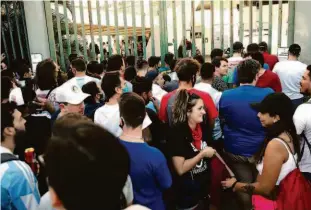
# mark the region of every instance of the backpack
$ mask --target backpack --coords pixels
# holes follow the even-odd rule
[[[301,139],[303,140],[303,145],[301,151],[301,157],[303,157],[303,155],[305,148],[306,143],[309,149],[311,155],[311,145],[308,140],[304,133],[304,131],[301,135]],[[311,106],[311,102],[307,102],[307,103],[304,104],[310,104]]]
[[[298,163],[294,158],[297,168],[295,169],[286,176],[281,182],[279,186],[279,193],[277,197],[276,204],[277,202],[277,210],[307,210],[311,209],[311,183],[306,180],[306,179],[301,172],[299,168]],[[293,155],[292,151],[290,149],[291,155]],[[287,145],[289,149],[290,148],[286,142],[284,141]]]
[[[15,155],[8,153],[1,153],[1,161],[0,162],[1,164],[7,162],[15,160],[19,160]]]

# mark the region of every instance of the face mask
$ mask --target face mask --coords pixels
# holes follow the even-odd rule
[[[122,88],[122,93],[126,93],[129,92],[129,87],[128,89],[127,83],[123,89]]]

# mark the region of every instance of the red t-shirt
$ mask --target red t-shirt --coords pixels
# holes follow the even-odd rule
[[[207,114],[208,114],[209,118],[210,119],[214,119],[218,117],[218,112],[212,99],[209,94],[206,93],[195,89],[190,89],[192,90],[188,90],[188,93],[193,93],[199,96],[203,101],[205,105]],[[160,120],[165,121],[163,122],[168,122],[168,117],[167,110],[168,112],[168,107],[171,109],[172,105],[172,103],[169,107],[168,104],[173,102],[169,100],[172,96],[176,94],[177,90],[170,92],[163,96],[161,103],[159,112],[159,116]]]
[[[267,70],[265,70],[264,74],[260,76],[256,84],[257,87],[267,88],[268,87],[272,89],[276,92],[282,92],[282,89],[279,77],[278,76],[278,75],[271,71]]]
[[[279,61],[277,56],[276,55],[272,55],[267,52],[263,52],[264,62],[268,64],[269,65],[269,69],[272,71],[276,63]]]

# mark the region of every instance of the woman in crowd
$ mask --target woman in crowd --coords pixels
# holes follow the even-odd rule
[[[90,96],[85,99],[84,102],[85,106],[84,111],[84,115],[88,117],[93,120],[94,120],[94,116],[95,112],[99,107],[103,106],[103,95],[100,90],[96,83],[92,81],[86,84],[82,87],[82,91],[85,93],[90,94]]]
[[[208,205],[208,190],[210,183],[210,163],[209,158],[213,157],[216,153],[214,149],[208,146],[212,137],[212,133],[207,120],[205,119],[206,113],[203,101],[200,97],[195,94],[190,94],[185,90],[180,90],[175,101],[173,111],[173,125],[169,139],[169,152],[172,157],[172,161],[174,169],[173,177],[174,188],[176,191],[178,209],[206,209]]]
[[[299,141],[293,121],[293,106],[290,99],[284,93],[272,93],[265,98],[261,103],[250,105],[258,112],[258,116],[263,126],[267,129],[266,139],[257,155],[254,156],[257,164],[257,169],[259,173],[257,180],[253,183],[243,183],[239,182],[234,178],[228,179],[222,182],[223,188],[231,188],[236,192],[244,192],[253,195],[253,204],[256,210],[258,209],[256,205],[261,204],[265,204],[265,210],[275,209],[276,205],[276,202],[264,198],[260,196],[255,196],[252,194],[260,195],[276,199],[277,197],[275,193],[280,184],[285,177],[296,168],[296,163],[300,155]]]

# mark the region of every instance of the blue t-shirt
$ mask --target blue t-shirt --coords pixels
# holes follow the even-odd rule
[[[233,73],[233,84],[239,85],[237,84],[239,84],[238,79],[237,71],[237,67],[235,67]],[[266,71],[267,70],[269,69],[269,65],[265,63],[264,63],[263,67]]]
[[[140,204],[149,208],[153,210],[164,210],[165,206],[162,197],[162,192],[170,187],[172,183],[172,180],[170,172],[168,168],[166,160],[163,154],[159,150],[155,148],[150,146],[146,143],[126,142],[128,141],[119,140],[126,148],[129,154],[130,158],[130,176],[132,181],[134,194],[134,204]]]
[[[261,124],[257,115],[258,113],[250,107],[250,103],[258,103],[262,101],[267,95],[274,92],[271,88],[261,88],[249,85],[244,85],[237,88],[225,91],[223,93],[219,103],[219,110],[220,116],[224,121],[224,126],[223,130],[224,138],[224,147],[226,151],[236,155],[239,155],[249,157],[256,153],[261,145],[265,137],[265,131]]]

